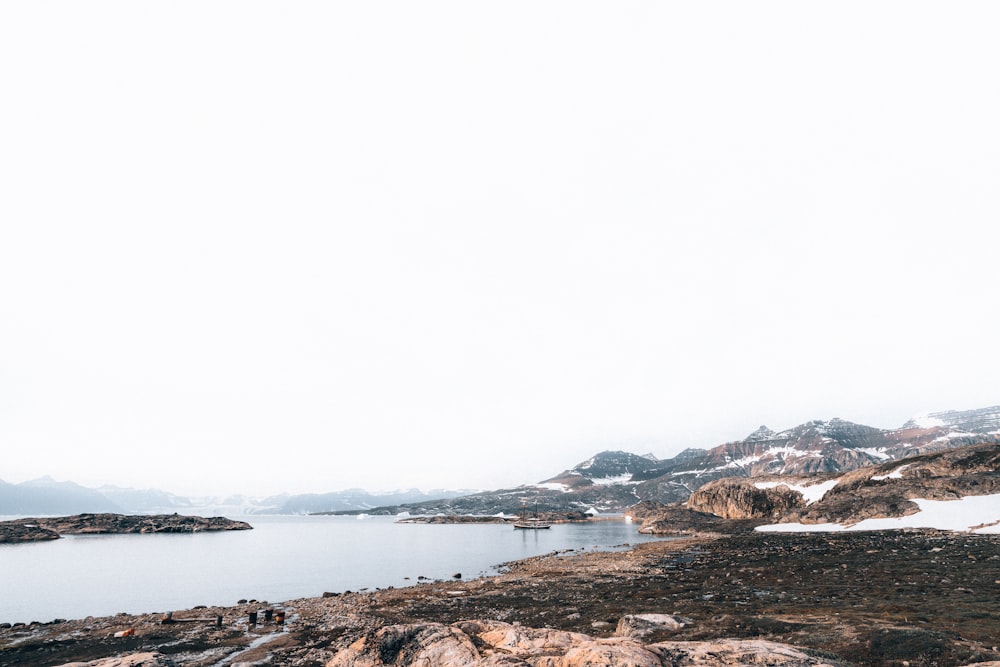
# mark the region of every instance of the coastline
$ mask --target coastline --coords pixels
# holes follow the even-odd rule
[[[580,634],[599,639],[614,637],[624,616],[671,614],[686,621],[680,628],[658,630],[643,641],[711,642],[728,639],[781,641],[817,655],[854,664],[919,664],[930,655],[941,666],[1000,659],[995,642],[995,582],[1000,581],[999,537],[930,531],[899,531],[826,535],[701,534],[670,541],[643,543],[627,551],[551,554],[505,564],[498,575],[479,579],[427,582],[404,587],[303,598],[276,603],[254,602],[173,612],[176,623],[162,624],[163,614],[121,615],[0,628],[0,664],[45,667],[146,651],[162,656],[160,664],[209,665],[223,660],[308,667],[323,665],[353,644],[397,624],[453,624],[473,620]],[[267,608],[286,612],[285,624],[249,623],[251,611],[261,616]],[[129,636],[113,636],[132,629]]]

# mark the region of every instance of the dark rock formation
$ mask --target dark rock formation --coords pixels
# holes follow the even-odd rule
[[[667,536],[678,536],[707,533],[715,533],[736,534],[750,532],[757,526],[767,522],[761,519],[725,519],[710,513],[693,510],[678,504],[667,505],[645,501],[626,510],[626,515],[642,522],[638,532],[648,534]]]
[[[806,506],[802,494],[785,486],[778,486],[771,488],[757,488],[753,482],[740,478],[727,478],[708,483],[695,491],[687,501],[687,507],[693,510],[712,514],[725,519],[779,519],[793,509]]]
[[[221,517],[206,518],[193,516],[168,515],[80,514],[72,516],[39,518],[24,518],[0,523],[0,528],[7,526],[34,526],[59,535],[78,534],[140,533],[184,533],[210,531],[241,530],[251,529],[250,524]]]
[[[58,533],[36,525],[5,522],[0,522],[0,544],[53,540],[59,538]]]

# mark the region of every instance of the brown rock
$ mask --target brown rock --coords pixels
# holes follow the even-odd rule
[[[633,639],[623,637],[596,639],[584,634],[540,628],[529,628],[493,621],[467,621],[448,626],[435,623],[388,626],[368,634],[340,652],[327,663],[327,667],[374,667],[418,665],[422,667],[498,667],[502,665],[544,667],[661,667],[687,665],[721,666],[755,664],[795,667],[828,664],[788,645],[759,640],[744,641],[730,640],[703,642],[668,642],[644,645]]]
[[[741,478],[726,478],[711,482],[695,491],[687,501],[687,506],[694,511],[705,512],[727,519],[779,518],[794,508],[806,506],[802,494],[785,486],[777,486],[773,488],[758,489],[755,484],[760,478],[751,479]]]

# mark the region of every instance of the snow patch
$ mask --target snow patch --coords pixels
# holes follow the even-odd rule
[[[768,489],[780,486],[784,486],[801,494],[808,505],[812,504],[822,499],[828,491],[835,487],[840,480],[838,478],[820,483],[809,485],[800,485],[790,484],[786,482],[758,482],[753,485],[759,489]]]
[[[891,472],[885,475],[874,475],[869,479],[880,481],[887,479],[898,479],[902,478],[902,473],[912,464],[906,464],[897,468]]]
[[[566,484],[553,482],[548,483],[543,483],[532,485],[536,488],[544,489],[554,491],[564,492],[569,492],[570,488]]]
[[[934,439],[934,442],[946,441],[957,438],[974,436],[975,434],[967,432],[959,431],[953,431]]]
[[[766,451],[771,454],[780,455],[793,458],[798,457],[816,457],[822,455],[818,452],[797,449],[789,446],[785,446],[770,448]]]
[[[602,485],[623,484],[632,481],[632,475],[627,473],[618,476],[599,478],[592,478],[591,482],[597,485]]]
[[[883,460],[888,460],[892,458],[892,456],[886,453],[886,447],[881,447],[879,448],[857,448],[856,450],[878,459]]]
[[[725,469],[742,467],[748,465],[759,462],[763,455],[752,455],[740,459],[732,460],[721,466],[717,467],[711,470],[723,470]]]
[[[868,519],[852,525],[845,525],[832,523],[822,524],[775,524],[759,527],[755,530],[766,532],[831,532],[848,531],[893,530],[908,528],[924,528],[955,531],[968,531],[984,534],[1000,534],[1000,494],[980,496],[969,496],[956,500],[941,501],[926,499],[913,499],[920,509],[918,513],[903,517]]]
[[[924,414],[913,417],[911,420],[918,428],[930,428],[946,426],[946,422],[937,417],[933,417],[928,414]]]

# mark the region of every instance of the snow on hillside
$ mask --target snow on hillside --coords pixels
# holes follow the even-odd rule
[[[886,447],[880,447],[878,448],[856,448],[856,451],[861,452],[880,460],[888,460],[892,458],[892,456],[886,453]]]
[[[941,501],[925,499],[912,499],[921,509],[916,513],[905,517],[868,519],[852,525],[845,525],[832,523],[820,524],[801,524],[795,523],[760,526],[756,530],[764,532],[821,532],[891,530],[910,528],[924,528],[955,531],[1000,534],[1000,494],[979,496],[968,496],[957,500]]]
[[[543,489],[560,492],[569,492],[571,489],[566,484],[554,482],[549,482],[545,483],[540,483],[532,485],[536,488]]]
[[[913,417],[910,422],[914,424],[919,428],[927,429],[937,427],[941,427],[946,425],[945,421],[937,417],[932,416],[929,414],[922,414]]]
[[[592,484],[601,485],[624,484],[632,481],[632,474],[627,473],[622,475],[600,478],[592,478],[591,480]]]
[[[886,479],[901,479],[903,471],[910,467],[910,464],[904,464],[891,472],[885,475],[873,475],[870,479],[878,481],[882,481]]]
[[[812,504],[822,499],[828,491],[835,487],[839,481],[839,478],[820,483],[809,485],[797,485],[779,481],[767,482],[758,482],[753,485],[759,489],[770,489],[780,486],[784,486],[801,494],[808,505]]]

